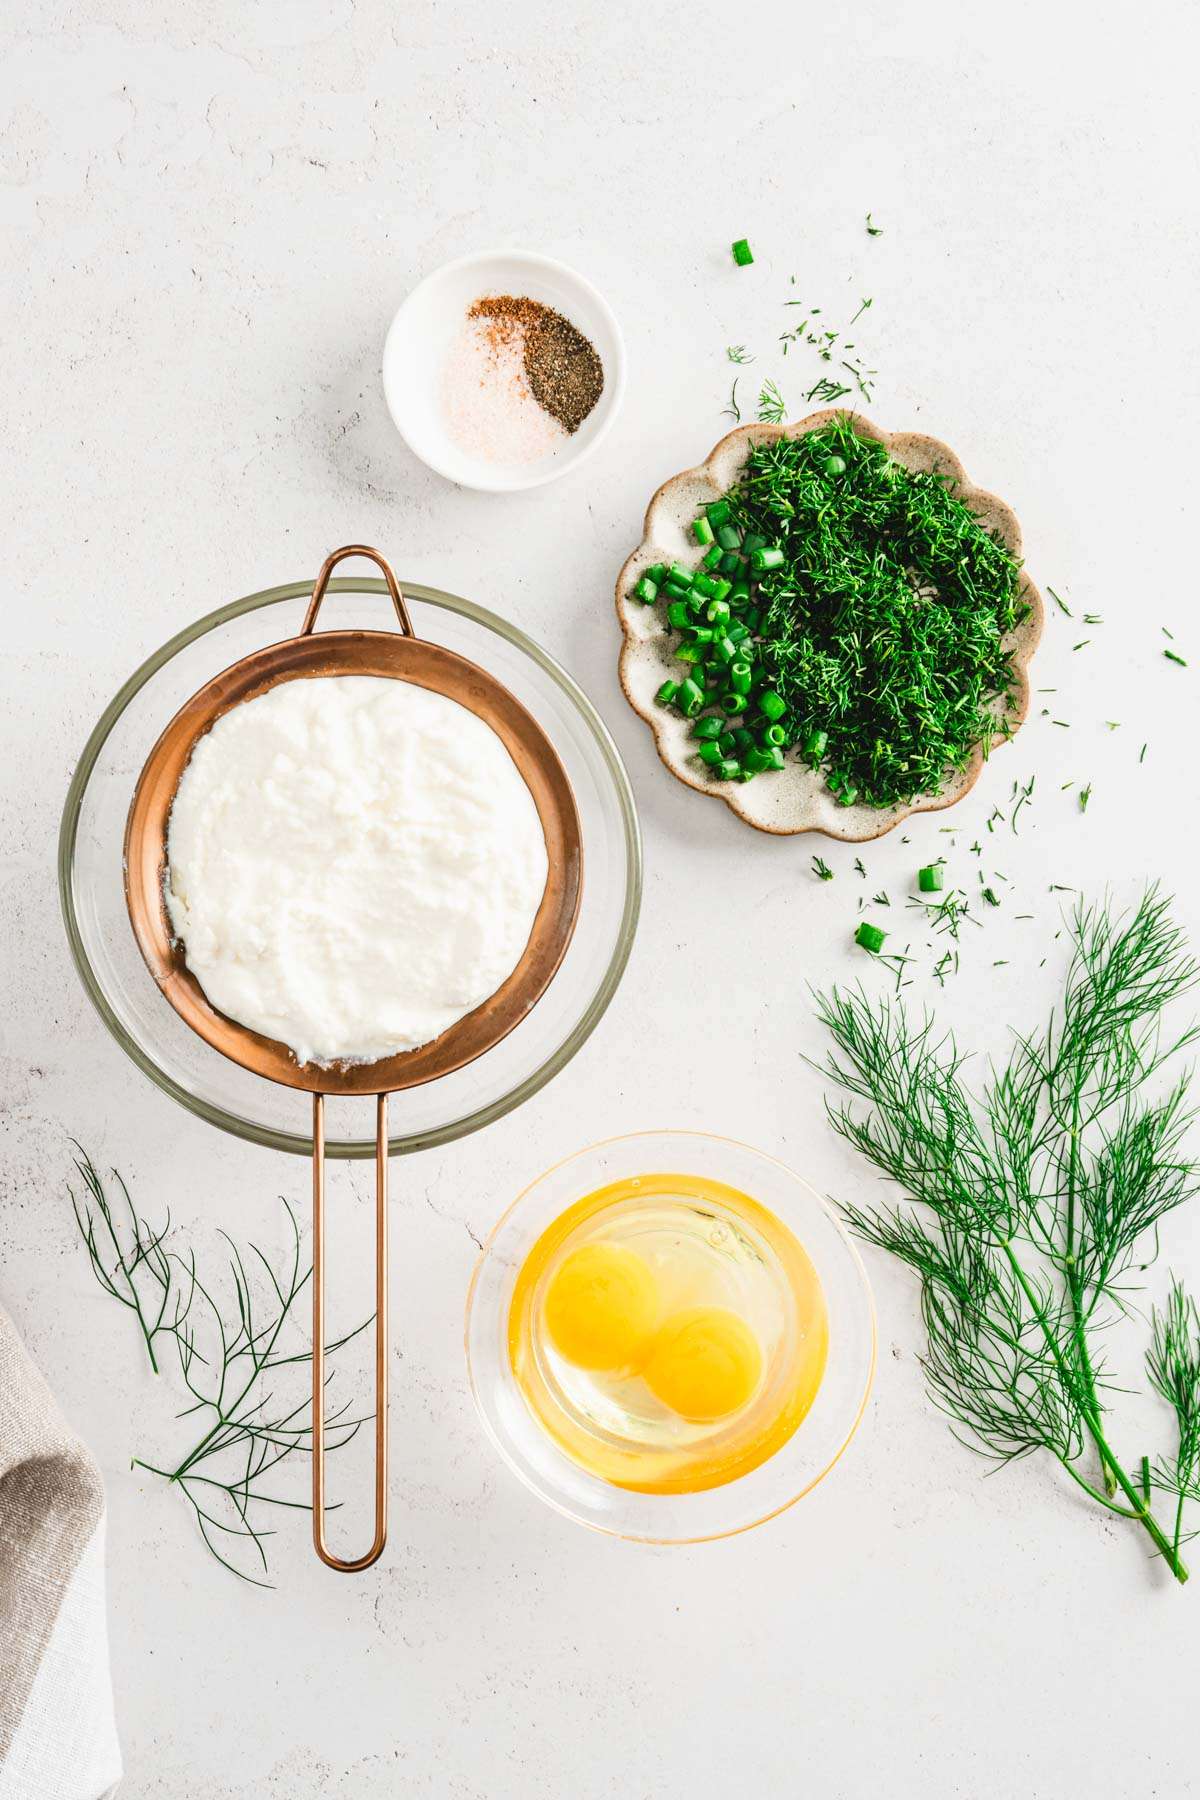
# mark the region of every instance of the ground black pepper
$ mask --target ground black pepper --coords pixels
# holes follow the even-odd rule
[[[574,433],[592,411],[604,390],[604,372],[600,357],[589,340],[561,313],[528,297],[508,295],[483,296],[469,308],[469,317],[493,321],[498,336],[505,337],[518,328],[523,334],[524,370],[535,401],[570,433]]]

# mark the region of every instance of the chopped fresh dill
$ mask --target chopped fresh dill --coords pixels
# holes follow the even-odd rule
[[[1139,764],[1144,762],[1148,746],[1147,742],[1142,744],[1138,759]]]
[[[862,878],[866,879],[867,872],[860,858],[856,857],[853,865],[855,872],[859,873]]]
[[[1017,800],[1009,821],[1013,834],[1017,836],[1017,821],[1023,806],[1031,802],[1036,779],[1034,775],[1023,788],[1014,782],[1011,798]]]
[[[865,298],[861,300],[858,310],[853,316],[850,322],[851,327],[855,324],[859,317],[873,305],[873,298]],[[845,346],[849,348],[853,346]]]
[[[833,880],[835,871],[818,855],[814,855],[812,859],[812,871],[821,882]]]
[[[1081,811],[1086,811],[1089,802],[1092,794],[1092,785],[1090,781],[1087,785],[1079,790],[1078,798],[1079,806]]]
[[[1084,613],[1082,622],[1086,625],[1095,626],[1103,623],[1103,616],[1092,613]]]
[[[871,237],[876,237],[883,234],[883,228],[879,227],[873,223],[871,212],[867,213],[865,221],[866,234]]]
[[[738,378],[735,378],[732,385],[729,401],[723,412],[724,416],[731,417],[735,423],[740,423],[742,415],[737,400]]]
[[[761,616],[754,658],[763,679],[785,704],[796,740],[823,739],[822,762],[839,794],[855,791],[859,804],[880,808],[941,792],[947,775],[1006,734],[1012,702],[1011,634],[1025,615],[1017,561],[956,496],[944,477],[895,464],[884,447],[839,417],[817,431],[752,447],[738,485],[728,493],[732,525],[782,552],[782,560],[761,572],[754,602]]]
[[[726,355],[729,362],[738,365],[743,365],[751,362],[755,359],[747,350],[745,345],[732,345],[726,347]]]
[[[881,890],[872,897],[872,903],[890,908],[890,900],[886,892]]]
[[[991,886],[986,886],[982,888],[982,897],[990,906],[997,907],[1001,904],[994,890]]]
[[[1084,640],[1081,640],[1072,646],[1073,651],[1078,651],[1090,645],[1091,641],[1089,638]]]
[[[1047,586],[1046,591],[1062,612],[1064,614],[1069,617],[1073,616],[1071,610],[1053,588]]]
[[[1184,667],[1188,666],[1186,659],[1171,649],[1165,649],[1163,652],[1164,657],[1179,666]]]

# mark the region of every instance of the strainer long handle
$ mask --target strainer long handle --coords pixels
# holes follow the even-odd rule
[[[325,1538],[324,1358],[325,1354],[324,1288],[325,1284],[325,1165],[324,1095],[313,1095],[313,1313],[312,1510],[314,1547],[323,1563],[346,1574],[363,1570],[378,1560],[386,1543],[387,1517],[388,1382],[387,1377],[387,1186],[388,1158],[387,1095],[377,1096],[376,1144],[375,1385],[375,1532],[371,1547],[360,1557],[346,1561],[330,1551]]]

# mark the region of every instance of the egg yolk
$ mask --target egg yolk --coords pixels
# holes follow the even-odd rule
[[[599,1242],[582,1246],[565,1258],[550,1282],[545,1304],[545,1325],[552,1343],[569,1362],[587,1370],[637,1370],[648,1353],[659,1316],[659,1297],[654,1273],[644,1259],[626,1247]]]
[[[743,1407],[756,1390],[762,1374],[762,1354],[757,1340],[743,1319],[730,1310],[717,1307],[698,1307],[676,1314],[661,1331],[643,1371],[646,1383],[663,1404],[689,1421],[713,1421]]]

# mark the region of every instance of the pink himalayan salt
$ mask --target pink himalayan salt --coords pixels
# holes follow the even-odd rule
[[[533,395],[524,368],[524,330],[514,323],[499,331],[494,320],[479,318],[466,321],[450,352],[443,374],[442,396],[448,430],[460,448],[486,461],[516,465],[533,463],[555,450],[568,435],[564,427],[539,405]]]

